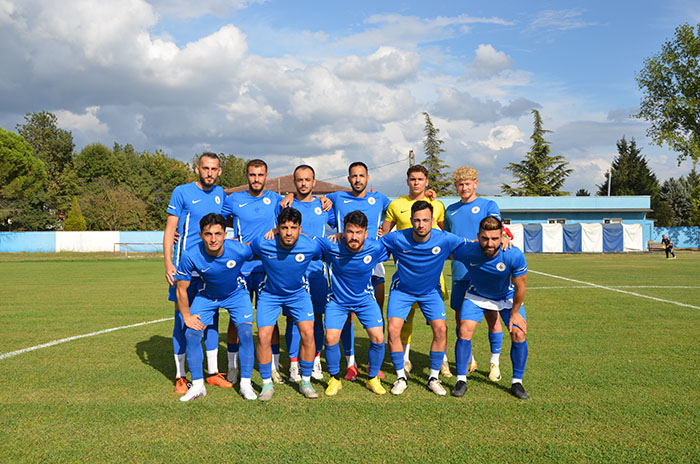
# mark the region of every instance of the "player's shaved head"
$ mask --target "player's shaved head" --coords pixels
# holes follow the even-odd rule
[[[203,152],[199,157],[197,161],[197,165],[201,166],[202,161],[206,158],[213,159],[217,160],[220,164],[220,156],[217,154],[213,152]]]
[[[293,175],[296,176],[297,171],[302,170],[310,170],[312,174],[312,176],[315,180],[315,170],[311,166],[304,164],[297,166],[293,172]]]

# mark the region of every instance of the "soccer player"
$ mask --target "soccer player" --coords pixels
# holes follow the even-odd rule
[[[246,191],[232,193],[226,197],[221,213],[226,218],[232,218],[237,238],[243,243],[252,243],[263,237],[266,232],[275,226],[275,219],[279,211],[279,207],[282,197],[275,192],[263,190],[268,174],[267,164],[263,160],[254,159],[247,162],[245,169],[248,186]],[[252,301],[255,296],[264,278],[263,266],[259,260],[252,260],[243,264],[242,272]],[[272,369],[272,378],[277,383],[282,383],[283,379],[279,373],[279,330],[275,322],[271,340],[274,365]],[[236,383],[238,375],[238,343],[228,343],[228,370],[227,379],[231,382]]]
[[[342,238],[335,243],[325,239],[318,240],[322,249],[324,261],[329,265],[331,278],[331,294],[326,309],[326,360],[331,378],[325,392],[326,396],[335,396],[343,386],[339,377],[341,356],[338,344],[342,330],[350,313],[355,313],[367,332],[370,341],[369,356],[369,378],[367,388],[377,394],[382,395],[386,393],[378,375],[384,356],[384,340],[382,312],[374,297],[371,278],[377,263],[388,259],[388,254],[384,246],[376,239],[367,239],[367,217],[360,211],[353,211],[344,217]]]
[[[461,166],[454,171],[453,178],[455,188],[460,197],[460,201],[449,206],[446,211],[444,230],[451,232],[470,241],[477,239],[479,224],[483,218],[491,216],[501,220],[499,207],[494,201],[478,197],[476,191],[478,184],[478,171],[468,166]],[[488,336],[491,352],[489,371],[489,379],[494,382],[500,381],[501,377],[499,365],[503,334],[498,313],[489,311],[485,316],[488,326]],[[452,260],[452,287],[450,305],[455,312],[456,323],[459,327],[459,314],[466,291],[469,286],[469,272],[465,265],[457,260]],[[476,371],[477,364],[472,354],[468,368],[469,373]],[[503,238],[505,244],[509,245],[510,241],[507,236]]]
[[[323,210],[322,201],[312,195],[316,182],[314,169],[307,165],[301,165],[296,167],[293,173],[296,191],[291,206],[298,210],[302,216],[301,227],[305,234],[312,237],[322,238],[326,236],[326,224],[335,227],[334,214]],[[324,341],[323,314],[324,316],[328,295],[328,282],[322,261],[313,261],[309,266],[306,273],[306,278],[308,282],[315,315],[314,329],[315,347],[315,354],[312,378],[319,380],[323,378],[320,356]],[[291,317],[287,317],[287,325],[285,334],[290,360],[290,380],[298,383],[301,379],[298,360],[299,348],[299,333]]]
[[[167,209],[168,215],[164,232],[163,244],[165,271],[165,276],[169,286],[169,300],[177,304],[177,298],[175,284],[177,267],[184,252],[200,243],[199,228],[199,220],[210,212],[220,212],[226,196],[222,187],[214,185],[221,172],[219,156],[215,153],[205,152],[200,157],[195,167],[195,171],[199,178],[196,182],[180,185],[173,190]],[[188,389],[185,370],[186,350],[185,326],[180,312],[175,308],[174,316],[173,343],[176,372],[175,393],[183,395]],[[209,376],[206,383],[230,389],[234,385],[227,381],[218,371],[218,313],[216,313],[212,324],[205,329],[204,340],[207,356]],[[193,299],[201,284],[195,272],[189,287],[189,302]],[[179,235],[179,239],[174,248],[173,244],[176,231]]]
[[[470,357],[472,336],[477,325],[489,311],[499,313],[508,329],[512,340],[510,355],[513,368],[511,394],[523,400],[529,397],[522,384],[528,352],[526,337],[527,325],[523,302],[525,298],[527,266],[523,252],[517,248],[501,249],[503,231],[500,219],[490,216],[483,219],[479,225],[478,242],[469,242],[453,252],[453,259],[461,261],[469,269],[470,285],[459,313],[459,326],[455,352],[457,371],[457,382],[451,394],[455,396],[463,396],[467,389],[466,381],[467,363]]]
[[[397,372],[397,379],[391,390],[392,394],[398,395],[403,393],[407,387],[406,374],[404,368],[404,353],[401,338],[401,330],[412,305],[417,302],[433,333],[433,338],[430,350],[430,374],[428,384],[429,389],[439,395],[446,395],[438,376],[445,355],[446,339],[446,312],[439,281],[444,262],[457,247],[466,242],[464,238],[434,228],[433,208],[429,202],[418,200],[411,207],[412,228],[396,231],[382,237],[381,240],[392,255],[395,262],[396,268],[392,281],[387,310],[389,341],[392,362]]]
[[[213,324],[214,315],[219,313],[219,308],[227,308],[231,320],[235,324],[240,342],[240,359],[241,367],[240,394],[247,400],[255,400],[257,396],[252,388],[251,379],[254,361],[254,351],[252,331],[253,311],[248,293],[240,276],[242,264],[253,256],[249,246],[241,243],[226,239],[226,227],[224,217],[213,212],[203,217],[199,223],[202,243],[188,250],[181,259],[177,272],[177,306],[187,328],[185,332],[187,343],[187,361],[192,374],[192,388],[179,400],[185,402],[206,395],[206,389],[203,382],[201,338],[203,329]],[[190,306],[188,292],[194,273],[199,275],[203,285]]]
[[[409,188],[409,194],[391,202],[386,212],[386,217],[382,225],[382,234],[387,235],[395,225],[397,230],[408,229],[412,227],[411,216],[411,207],[417,201],[427,201],[433,207],[434,227],[444,229],[445,207],[439,200],[429,198],[428,181],[428,170],[421,165],[413,165],[407,171],[407,178],[406,182]],[[410,373],[411,367],[410,356],[410,348],[413,329],[413,320],[417,306],[413,305],[409,313],[401,334],[405,360],[404,364],[406,373]],[[441,374],[446,377],[452,377],[446,356],[441,364]],[[446,297],[446,290],[442,274],[440,274],[440,284],[444,297]]]
[[[370,178],[367,166],[362,162],[358,161],[350,164],[348,170],[348,180],[351,187],[351,192],[340,191],[329,194],[328,198],[333,202],[333,212],[338,229],[342,232],[343,218],[353,211],[361,211],[367,216],[367,227],[368,237],[375,240],[378,236],[379,229],[390,200],[384,195],[378,192],[366,191]],[[358,373],[354,355],[354,331],[350,315],[342,331],[341,340],[345,353],[348,369],[344,379],[354,381]],[[380,307],[383,307],[385,288],[384,282],[385,272],[382,262],[378,262],[372,277],[372,283],[376,300]]]
[[[300,392],[307,398],[311,399],[319,397],[310,382],[315,354],[314,327],[314,311],[305,276],[308,267],[312,260],[321,258],[321,250],[317,241],[301,233],[301,213],[293,208],[284,208],[277,217],[277,237],[273,240],[267,240],[263,237],[251,243],[254,253],[260,258],[266,277],[259,291],[257,310],[258,340],[257,353],[259,371],[264,385],[258,399],[264,401],[270,400],[274,392],[271,376],[272,355],[270,345],[273,328],[283,308],[297,325],[301,338],[300,358],[301,376]]]
[[[672,260],[677,258],[673,250],[674,246],[672,242],[667,236],[662,234],[662,245],[664,249],[666,256],[667,260],[672,258],[669,258],[669,254],[673,256]]]

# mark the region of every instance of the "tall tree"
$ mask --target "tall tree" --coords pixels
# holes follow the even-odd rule
[[[646,158],[641,154],[641,150],[637,146],[634,137],[628,142],[624,136],[616,143],[618,154],[611,164],[610,177],[611,180],[610,191],[611,196],[635,195],[649,195],[653,197],[659,193],[659,184],[655,175],[648,166]],[[607,195],[609,179],[607,175],[604,182],[598,186],[598,190],[597,195],[602,196]]]
[[[147,216],[146,205],[129,187],[123,184],[117,185],[105,178],[99,178],[89,186],[81,198],[83,212],[89,230],[146,230],[144,226]]]
[[[449,194],[452,190],[452,184],[449,178],[443,171],[450,167],[441,160],[440,155],[445,151],[442,147],[444,141],[438,138],[440,130],[434,126],[427,112],[423,112],[425,119],[424,133],[425,133],[424,145],[425,159],[422,164],[428,171],[428,175],[429,187],[436,191],[438,195],[444,195]]]
[[[550,143],[543,136],[551,131],[543,129],[542,119],[538,110],[533,109],[534,121],[534,129],[530,139],[534,142],[524,160],[519,163],[511,163],[505,168],[512,172],[518,187],[512,187],[507,184],[502,184],[501,188],[503,192],[511,196],[561,196],[569,194],[561,190],[567,177],[572,173],[573,169],[568,168],[568,163],[562,155],[551,155]]]
[[[63,229],[65,231],[83,231],[87,230],[87,226],[86,221],[82,213],[77,197],[73,197],[71,208],[65,221]]]
[[[697,162],[700,158],[700,84],[698,80],[700,73],[700,24],[695,28],[687,23],[676,27],[674,39],[663,44],[661,51],[645,60],[643,68],[636,77],[638,85],[644,94],[637,117],[645,119],[652,123],[647,133],[657,145],[665,144],[678,153],[678,163],[689,157]]]
[[[669,206],[671,213],[670,226],[691,226],[691,217],[693,205],[691,198],[692,190],[690,184],[686,178],[681,177],[680,179],[669,178],[662,185],[659,196],[661,202],[665,203]]]
[[[582,189],[577,190],[575,194],[575,196],[590,196],[590,192],[586,189],[580,188]]]

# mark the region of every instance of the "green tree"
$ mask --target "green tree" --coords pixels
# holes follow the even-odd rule
[[[687,23],[676,27],[674,39],[663,44],[661,51],[645,60],[643,68],[636,77],[638,85],[644,94],[637,117],[645,119],[652,123],[647,133],[657,145],[665,144],[678,153],[678,163],[688,157],[697,162],[700,158],[700,80],[700,24],[695,28]]]
[[[99,178],[89,186],[81,198],[84,215],[89,230],[144,230],[144,226],[147,216],[146,204],[126,185],[118,185],[105,178]]]
[[[71,208],[66,219],[64,223],[63,230],[66,231],[83,231],[87,230],[87,226],[86,221],[82,213],[77,197],[74,196],[72,202]]]
[[[661,202],[665,203],[669,206],[671,213],[671,226],[689,226],[691,222],[691,216],[693,204],[691,198],[692,188],[686,178],[682,177],[678,179],[670,178],[665,181],[661,188],[659,198]]]
[[[15,229],[23,226],[21,220],[16,217],[23,212],[20,203],[23,199],[30,198],[34,196],[45,187],[46,175],[43,162],[34,155],[31,146],[19,135],[0,128],[0,219],[1,223],[0,228],[6,228],[8,218],[12,218]]]
[[[552,132],[544,129],[539,111],[533,109],[534,121],[534,129],[530,139],[534,142],[524,160],[519,163],[510,163],[506,168],[513,173],[517,187],[512,187],[507,184],[502,184],[501,188],[503,192],[511,196],[563,196],[569,193],[561,190],[567,177],[572,173],[573,169],[568,168],[568,163],[562,155],[551,155],[550,143],[544,139],[544,135]]]
[[[590,196],[590,192],[586,189],[580,188],[582,189],[577,190],[575,194],[575,196]]]
[[[611,181],[610,190],[611,196],[637,195],[647,195],[654,196],[658,194],[659,190],[659,184],[655,175],[648,166],[646,158],[641,154],[641,150],[637,146],[634,137],[629,142],[624,137],[616,142],[618,153],[611,165],[610,176]],[[604,182],[598,186],[598,195],[603,196],[607,195],[609,179],[607,175]]]
[[[423,112],[425,119],[425,124],[424,128],[425,138],[423,144],[426,157],[422,164],[428,171],[428,175],[429,187],[433,189],[439,195],[443,196],[452,192],[452,183],[449,178],[443,171],[450,167],[441,160],[440,155],[445,151],[442,147],[444,141],[438,138],[440,130],[434,126],[427,112]]]
[[[99,143],[95,143],[86,146],[76,155],[74,160],[76,172],[80,179],[86,183],[91,182],[100,177],[106,177],[113,181],[118,182],[117,170],[118,166],[117,160],[113,152],[107,147]]]

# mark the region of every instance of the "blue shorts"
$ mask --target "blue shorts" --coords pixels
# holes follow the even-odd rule
[[[424,295],[419,296],[413,295],[404,292],[394,287],[390,292],[387,308],[387,318],[398,317],[405,321],[410,311],[411,307],[414,303],[418,304],[427,322],[440,319],[445,321],[446,317],[446,312],[441,290],[437,288]]]
[[[201,294],[201,293],[196,296],[190,308],[190,315],[199,314],[201,323],[207,326],[212,325],[214,314],[218,313],[220,307],[228,310],[231,321],[236,325],[253,322],[253,309],[248,294],[244,288],[238,287],[239,288],[225,299],[211,299]]]
[[[331,299],[326,306],[325,325],[325,329],[333,329],[342,330],[346,322],[349,313],[354,312],[361,324],[366,329],[383,326],[383,322],[382,313],[376,301],[372,298],[367,298],[366,302],[354,306],[342,305]]]
[[[477,322],[481,322],[486,313],[489,309],[482,308],[469,299],[465,299],[459,314],[459,320],[469,320]],[[506,327],[509,324],[511,309],[503,309],[498,311]],[[523,304],[518,311],[521,316],[526,319],[525,309]]]
[[[199,291],[202,287],[202,281],[200,277],[195,277],[193,276],[190,282],[190,284],[187,290],[188,296],[188,301],[191,306],[195,296]],[[176,286],[169,286],[168,300],[172,302],[177,302]]]
[[[265,277],[264,272],[260,271],[261,272],[256,271],[248,273],[241,273],[245,280],[247,290],[249,291],[249,300],[253,301],[254,296],[259,294],[260,287]],[[257,301],[256,304],[257,307]]]
[[[315,315],[318,317],[324,314],[326,310],[326,305],[328,301],[328,296],[329,290],[328,281],[324,272],[322,271],[310,273],[307,277],[309,284],[310,294]]]
[[[257,327],[261,327],[274,326],[283,310],[295,323],[303,321],[311,321],[315,320],[313,307],[309,293],[305,291],[301,291],[291,296],[279,296],[263,291],[259,292],[259,297],[257,307]]]
[[[376,266],[371,277],[371,283],[373,287],[380,284],[385,282],[385,269],[383,263],[379,262]]]
[[[470,281],[468,280],[461,280],[459,281],[454,281],[452,285],[451,295],[450,300],[450,306],[453,310],[458,311],[461,309]]]

